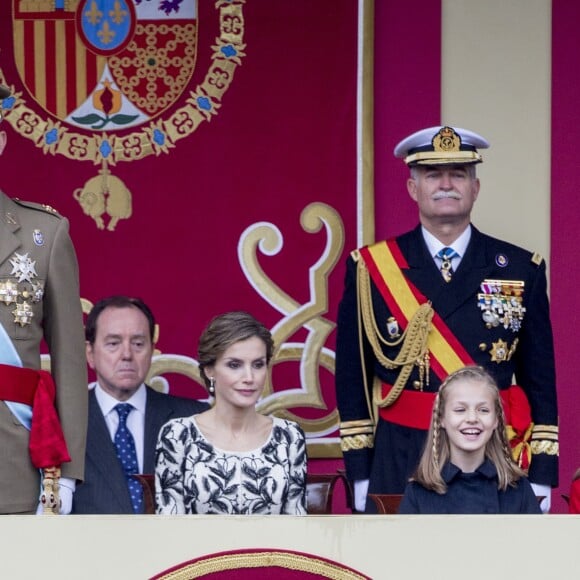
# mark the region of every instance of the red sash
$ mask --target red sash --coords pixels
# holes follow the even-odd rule
[[[67,449],[66,443],[58,415],[54,405],[56,390],[51,374],[47,371],[24,368],[0,364],[0,400],[22,403],[31,406],[33,410],[29,442],[30,459],[35,467],[41,469],[60,465],[71,460]]]
[[[506,389],[500,390],[501,398],[505,416],[508,440],[511,448],[514,461],[524,469],[529,469],[532,454],[529,442],[533,425],[531,418],[531,411],[528,400],[522,388],[517,385],[512,385]],[[378,409],[381,419],[396,424],[425,431],[429,429],[435,398],[437,393],[403,390],[395,402],[390,406]],[[392,386],[382,383],[382,397],[386,396]]]
[[[424,430],[428,430],[430,423],[435,399],[437,392],[425,392],[409,390],[403,390],[393,404],[387,407],[383,407],[379,408],[379,413],[381,418],[386,421],[407,427]],[[389,393],[391,386],[383,383],[382,386],[382,394],[383,398]]]

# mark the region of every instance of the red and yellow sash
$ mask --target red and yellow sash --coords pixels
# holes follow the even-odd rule
[[[395,240],[391,239],[361,249],[360,254],[364,261],[370,276],[399,325],[404,331],[417,308],[429,301],[404,275],[402,270],[407,269],[408,265]],[[501,391],[503,405],[505,410],[508,436],[514,458],[524,469],[528,468],[531,457],[531,453],[528,442],[533,425],[528,401],[524,392],[519,386],[514,385]],[[441,381],[456,370],[476,363],[437,313],[435,311],[432,321],[432,327],[427,344],[430,356],[430,366]],[[413,391],[403,391],[393,406],[379,409],[380,414],[383,419],[410,427],[425,430],[429,428],[432,407],[436,393],[429,393]],[[382,383],[383,397],[391,386]]]
[[[408,265],[395,240],[391,239],[361,249],[360,253],[374,283],[385,300],[392,314],[396,319],[403,331],[418,308],[429,301],[403,274],[402,269],[407,269]],[[431,367],[442,382],[448,374],[467,365],[475,364],[473,360],[439,315],[435,311],[432,322],[433,326],[428,338],[428,345]]]

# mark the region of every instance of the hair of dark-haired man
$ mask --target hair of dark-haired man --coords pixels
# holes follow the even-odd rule
[[[87,317],[85,327],[85,339],[90,345],[94,344],[96,336],[98,319],[101,313],[108,307],[115,308],[135,308],[139,310],[144,314],[148,321],[151,341],[153,342],[155,330],[155,320],[152,312],[148,306],[140,299],[123,295],[115,295],[98,301],[92,308]]]

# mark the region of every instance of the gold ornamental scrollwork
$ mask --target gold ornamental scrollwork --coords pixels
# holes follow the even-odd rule
[[[261,413],[272,414],[298,422],[307,434],[309,457],[340,457],[339,441],[326,436],[338,430],[339,419],[336,407],[321,417],[312,419],[297,416],[290,410],[296,408],[328,409],[322,391],[320,378],[321,370],[333,375],[335,371],[335,352],[324,345],[336,324],[323,316],[328,310],[328,279],[342,253],[344,245],[344,229],[339,214],[328,205],[317,202],[308,205],[301,214],[301,226],[307,233],[316,234],[324,228],[327,241],[318,260],[310,267],[308,272],[310,293],[309,300],[301,304],[269,278],[260,265],[258,258],[260,252],[268,256],[275,256],[283,247],[283,236],[277,227],[271,223],[261,222],[251,225],[242,233],[238,245],[238,256],[241,267],[249,283],[266,302],[283,315],[271,330],[277,347],[272,360],[269,376],[258,409]],[[203,386],[198,361],[186,355],[163,353],[156,349],[146,382],[160,392],[170,392],[170,385],[164,374],[182,375]],[[272,372],[276,366],[290,362],[299,364],[300,386],[277,392],[272,382]],[[83,313],[88,314],[94,304],[83,298],[81,302]],[[304,328],[308,336],[302,341],[293,341],[292,337]],[[50,363],[48,355],[42,355],[42,366],[49,371]],[[158,342],[160,330],[156,324],[154,342]]]
[[[327,236],[327,242],[320,258],[309,268],[310,300],[303,304],[292,298],[265,274],[258,261],[258,250],[270,257],[280,251],[283,241],[281,233],[273,224],[259,223],[249,227],[242,235],[238,247],[239,260],[247,279],[264,300],[281,313],[284,317],[271,329],[275,344],[280,346],[273,357],[272,368],[283,362],[294,361],[300,364],[301,386],[291,389],[275,394],[271,380],[267,382],[263,398],[259,404],[259,410],[263,413],[271,413],[299,422],[309,435],[322,435],[333,431],[338,426],[338,413],[336,409],[331,410],[325,417],[317,419],[303,419],[288,410],[295,407],[327,408],[322,394],[320,380],[320,367],[325,368],[334,374],[334,353],[323,346],[336,325],[322,316],[328,311],[328,278],[342,253],[344,242],[344,231],[342,222],[336,211],[326,204],[315,202],[304,208],[301,217],[301,225],[307,233],[318,233],[324,226]],[[303,327],[308,333],[307,339],[299,343],[289,342],[292,336]]]

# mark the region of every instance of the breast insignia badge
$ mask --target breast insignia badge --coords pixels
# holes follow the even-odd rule
[[[400,330],[399,325],[397,321],[394,317],[389,317],[387,321],[387,331],[389,338],[394,339],[400,337]]]
[[[510,347],[507,342],[499,338],[498,341],[492,343],[492,347],[489,352],[492,362],[498,363],[509,361],[513,356],[516,350],[519,340],[520,339],[516,338]]]
[[[13,257],[10,260],[12,267],[11,275],[16,277],[19,282],[27,281],[32,283],[32,279],[37,276],[35,269],[36,262],[30,259],[28,253],[22,254],[15,253]]]
[[[31,324],[34,314],[31,307],[29,303],[25,302],[21,303],[17,303],[15,308],[12,312],[14,316],[14,323],[19,325],[23,327]]]
[[[33,304],[41,302],[44,294],[44,283],[38,277],[36,270],[36,261],[31,259],[29,253],[19,254],[16,251],[9,261],[12,266],[10,274],[11,277],[0,282],[0,302],[6,306],[14,307],[11,311],[14,317],[14,323],[23,327],[31,324],[34,315]]]

